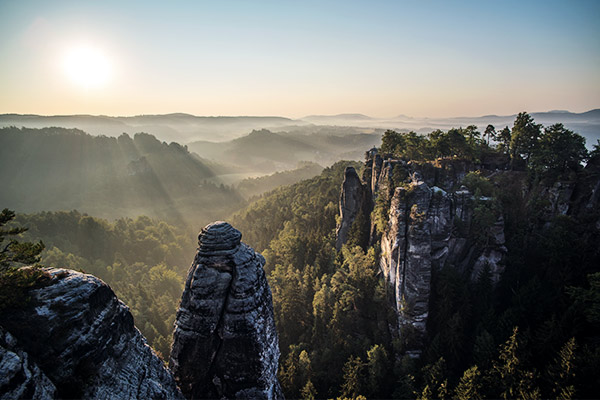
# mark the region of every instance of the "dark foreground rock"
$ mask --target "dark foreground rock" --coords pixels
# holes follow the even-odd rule
[[[132,316],[127,306],[118,300],[110,287],[96,277],[69,270],[59,269],[49,269],[50,281],[48,285],[30,292],[31,302],[25,309],[3,314],[0,318],[0,325],[11,334],[3,332],[0,353],[0,395],[9,398],[55,398],[118,399],[183,399],[171,374],[135,327]]]
[[[263,257],[241,241],[241,233],[225,222],[216,222],[205,227],[199,235],[199,248],[188,276],[175,324],[174,341],[170,358],[170,366],[184,395],[189,398],[221,398],[274,399],[283,397],[277,378],[277,370],[279,355],[278,339],[274,321],[271,294],[263,268],[265,261]]]
[[[11,334],[0,328],[0,399],[47,399],[55,397],[56,387],[41,370],[34,361],[31,360],[29,354],[19,347],[16,340]]]

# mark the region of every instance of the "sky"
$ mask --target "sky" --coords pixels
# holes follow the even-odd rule
[[[296,118],[316,114],[361,113],[376,117],[440,117],[498,115],[555,110],[583,112],[600,106],[600,0],[478,1],[326,1],[109,1],[54,1],[0,0],[0,113],[40,114],[45,115],[85,114],[121,116],[181,112],[199,115],[275,115]]]

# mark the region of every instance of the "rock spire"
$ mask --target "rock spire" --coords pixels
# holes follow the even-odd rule
[[[241,241],[241,233],[229,224],[221,221],[207,225],[199,235],[199,248],[189,272],[175,324],[174,341],[170,358],[170,365],[184,395],[189,398],[239,398],[272,399],[283,397],[277,378],[277,370],[279,355],[278,338],[274,322],[271,293],[263,269],[265,258]]]

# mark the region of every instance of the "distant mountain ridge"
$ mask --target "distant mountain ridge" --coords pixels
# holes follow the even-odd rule
[[[181,113],[159,115],[144,115],[124,117],[115,117],[99,115],[63,115],[45,116],[29,114],[0,114],[0,127],[17,126],[15,127],[43,128],[53,126],[67,128],[77,128],[93,135],[118,136],[124,133],[131,135],[140,132],[145,132],[151,134],[164,141],[175,141],[181,143],[202,139],[216,141],[229,140],[243,135],[252,129],[275,128],[299,124],[299,122],[288,118],[280,117],[242,116],[237,117],[225,116],[197,116]]]
[[[350,123],[354,121],[369,121],[377,119],[363,114],[355,113],[343,113],[345,114],[329,115],[311,115],[301,118],[302,121],[307,121],[313,123],[323,124],[327,124],[330,122],[334,122],[347,121]]]
[[[65,115],[45,116],[30,114],[0,114],[0,127],[14,126],[18,127],[41,128],[51,126],[81,129],[94,135],[118,136],[123,133],[134,134],[140,132],[147,132],[164,141],[174,141],[184,144],[201,141],[216,142],[225,142],[247,135],[250,131],[265,129],[275,132],[325,126],[351,128],[393,129],[399,131],[415,131],[419,133],[427,133],[435,129],[447,129],[460,126],[477,125],[482,131],[488,123],[500,128],[513,125],[516,114],[503,115],[466,116],[446,118],[430,118],[412,117],[401,114],[390,118],[377,118],[357,113],[330,115],[310,115],[297,119],[275,116],[199,116],[183,113],[164,114],[113,117],[100,115]],[[529,112],[537,122],[546,126],[558,122],[586,137],[588,146],[600,138],[600,109],[593,109],[585,112],[577,113],[561,110],[555,110],[544,112]]]
[[[347,131],[346,135],[329,134],[317,133],[309,129],[291,132],[272,132],[264,129],[253,131],[249,134],[231,141],[218,143],[203,141],[189,143],[188,148],[203,158],[217,160],[226,158],[232,166],[249,171],[257,171],[267,173],[295,168],[299,162],[306,161],[313,162],[323,165],[329,165],[341,159],[362,159],[364,154],[364,148],[369,148],[380,143],[382,132],[368,133],[358,133],[354,130]]]

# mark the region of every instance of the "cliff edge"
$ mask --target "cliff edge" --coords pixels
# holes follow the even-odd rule
[[[51,278],[47,286],[29,291],[31,300],[25,309],[11,311],[0,316],[0,324],[8,333],[3,331],[0,343],[0,397],[7,398],[14,396],[18,398],[85,398],[120,399],[124,398],[167,399],[184,399],[171,374],[134,325],[133,318],[127,306],[119,301],[109,286],[94,276],[63,269],[46,269]]]

